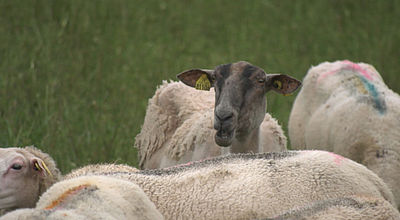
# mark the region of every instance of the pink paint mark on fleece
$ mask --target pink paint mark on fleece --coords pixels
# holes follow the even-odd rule
[[[345,157],[341,156],[331,152],[328,153],[331,154],[334,158],[334,162],[338,165],[340,165],[343,160],[345,160]]]
[[[363,75],[363,76],[369,80],[373,80],[372,76],[368,73],[368,71],[364,69],[359,65],[348,60],[344,60],[343,63],[348,64],[348,68],[353,69],[357,71]]]
[[[325,78],[330,75],[332,75],[338,72],[338,70],[334,70],[329,72],[328,72],[320,75],[317,80],[317,84],[318,83]]]
[[[191,161],[183,164],[179,164],[172,167],[176,168],[174,167],[180,167],[189,166],[193,164],[194,162]]]
[[[171,166],[175,168],[176,167],[181,167],[190,166],[195,163],[198,162],[202,162],[208,159],[212,159],[210,158],[212,157],[208,158],[196,161],[190,161],[186,163],[182,164],[177,164],[179,165]]]
[[[354,70],[358,72],[362,75],[369,80],[373,80],[373,78],[369,72],[361,67],[361,66],[348,60],[343,60],[342,63],[347,65],[346,67],[342,68],[343,69],[345,69]],[[318,83],[325,78],[330,75],[332,75],[338,72],[342,69],[337,69],[339,70],[335,70],[328,72],[322,74],[318,77],[317,82]]]

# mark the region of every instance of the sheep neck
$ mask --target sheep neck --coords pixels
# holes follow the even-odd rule
[[[232,144],[230,148],[230,153],[240,153],[253,152],[255,153],[259,151],[258,147],[259,143],[259,128],[257,128],[246,134],[237,134],[232,142]]]

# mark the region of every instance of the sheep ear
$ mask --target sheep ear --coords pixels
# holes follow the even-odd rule
[[[214,83],[214,71],[212,70],[198,69],[193,69],[191,70],[185,71],[177,75],[177,78],[185,84],[189,86],[193,87],[199,90],[210,90]]]
[[[38,158],[35,158],[31,159],[31,165],[35,171],[39,172],[41,175],[46,176],[47,176],[48,173],[51,177],[52,175],[50,171],[44,161]]]
[[[280,93],[284,95],[290,95],[295,91],[301,86],[301,82],[298,80],[294,78],[284,74],[267,74],[267,79],[266,83],[269,88],[278,93]]]

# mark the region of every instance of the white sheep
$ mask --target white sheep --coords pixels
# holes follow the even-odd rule
[[[282,151],[286,149],[286,138],[276,120],[266,113],[266,92],[273,90],[278,93],[287,94],[294,92],[301,83],[295,79],[281,74],[267,74],[260,68],[243,61],[237,63],[221,65],[212,70],[204,70],[196,69],[185,71],[177,76],[183,82],[163,82],[149,101],[142,129],[135,139],[135,145],[139,151],[139,167],[147,169],[165,167],[229,153],[262,152]],[[213,86],[215,91],[202,91],[201,89],[209,90]],[[221,150],[220,146],[229,147]]]
[[[356,195],[360,195],[383,198],[395,206],[393,195],[384,182],[375,174],[362,165],[338,155],[324,151],[287,151],[261,154],[234,154],[168,168],[151,170],[134,170],[130,172],[125,169],[120,172],[115,169],[110,170],[95,170],[91,173],[85,168],[83,173],[79,170],[71,172],[70,177],[76,177],[75,174],[112,176],[133,182],[141,187],[163,216],[167,219],[237,219],[270,218],[283,213],[288,210],[321,200]]]
[[[47,154],[32,146],[30,146],[23,148],[0,148],[0,216],[7,212],[17,208],[22,208],[33,207],[42,193],[54,183],[59,180],[61,175],[53,159]]]
[[[398,204],[400,205],[400,97],[386,86],[382,78],[373,66],[363,63],[355,63],[347,61],[325,62],[310,69],[304,79],[304,84],[294,103],[289,120],[289,135],[292,149],[317,149],[331,151],[356,161],[365,165],[383,179],[392,191]]]
[[[288,211],[278,216],[272,218],[268,218],[268,220],[324,220],[331,219],[362,220],[400,220],[400,212],[387,201],[379,197],[355,196],[348,196],[350,197],[345,197],[323,200],[297,208]]]
[[[17,210],[9,213],[0,218],[0,220],[32,220],[30,219],[53,220],[69,219],[78,220],[98,219],[117,220],[159,220],[164,219],[153,203],[149,199],[140,187],[131,182],[111,177],[97,176],[84,176],[59,182],[55,184],[42,195],[35,208]]]

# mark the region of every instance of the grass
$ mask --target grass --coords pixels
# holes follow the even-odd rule
[[[372,63],[382,75],[387,84],[396,92],[400,92],[400,86],[397,81],[400,70],[400,1],[348,0],[327,1],[315,0],[212,1],[146,0],[83,1],[73,0],[47,1],[42,0],[28,1],[11,1],[1,0],[0,8],[0,147],[35,145],[53,156],[64,173],[72,169],[89,163],[114,162],[137,165],[137,153],[133,147],[135,135],[139,132],[144,116],[148,98],[152,96],[156,87],[163,79],[174,79],[177,73],[189,68],[212,68],[219,64],[245,60],[263,68],[268,72],[284,72],[301,79],[311,65],[316,65],[321,62],[342,59]],[[290,109],[295,96],[285,97],[270,93],[268,97],[268,109],[279,121],[286,131]]]

